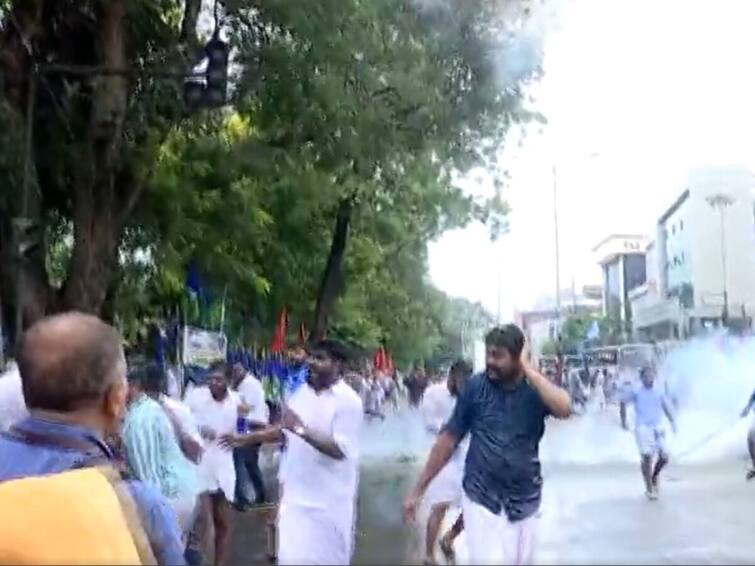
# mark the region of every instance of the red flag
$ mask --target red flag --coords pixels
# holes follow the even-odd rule
[[[384,347],[381,346],[376,352],[374,358],[373,363],[376,369],[382,371],[387,371],[389,366],[388,365],[388,357]]]
[[[276,353],[282,353],[286,346],[286,336],[288,324],[288,316],[286,308],[284,306],[279,315],[275,331],[270,348],[271,352]]]

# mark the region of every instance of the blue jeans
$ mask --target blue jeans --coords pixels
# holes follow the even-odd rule
[[[255,503],[260,504],[266,502],[266,497],[264,484],[261,471],[259,465],[259,446],[253,445],[235,449],[233,453],[234,465],[236,471],[235,502],[239,505],[248,505],[250,502],[247,496],[248,488],[250,481],[254,489],[255,497]]]

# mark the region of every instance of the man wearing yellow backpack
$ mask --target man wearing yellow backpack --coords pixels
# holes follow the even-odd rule
[[[113,454],[104,440],[117,431],[126,405],[126,366],[119,335],[113,328],[94,317],[78,313],[68,313],[44,319],[31,327],[22,337],[18,352],[18,362],[26,404],[31,414],[0,436],[0,564],[184,564],[183,551],[176,515],[166,501],[155,489],[140,482],[123,478],[113,464]]]

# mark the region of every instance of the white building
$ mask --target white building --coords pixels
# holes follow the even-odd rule
[[[542,297],[535,305],[534,310],[515,312],[515,321],[524,332],[532,353],[536,356],[541,356],[544,343],[556,341],[559,336],[561,326],[567,316],[580,315],[586,316],[600,313],[601,309],[600,288],[593,285],[585,285],[579,292],[575,288],[563,290],[560,295],[561,310],[556,308],[556,302],[554,297]]]
[[[628,331],[631,327],[632,312],[630,305],[630,292],[646,283],[646,262],[645,255],[649,240],[646,236],[639,235],[615,234],[609,236],[596,245],[592,250],[603,272],[603,314],[614,319],[622,322],[624,330]]]
[[[648,270],[657,273],[655,289],[650,288],[650,276],[645,291],[638,290],[632,295],[633,327],[640,337],[660,339],[682,337],[699,333],[704,327],[720,324],[724,316],[731,325],[746,325],[755,308],[755,220],[752,194],[755,178],[749,170],[738,167],[707,167],[692,171],[688,178],[686,188],[674,203],[659,217],[653,255],[648,255]]]

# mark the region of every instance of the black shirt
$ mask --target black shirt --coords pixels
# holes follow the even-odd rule
[[[542,481],[539,454],[539,443],[544,433],[545,419],[550,413],[540,397],[524,378],[512,385],[505,385],[489,379],[485,372],[471,378],[465,385],[445,430],[460,440],[469,432],[471,439],[466,461],[463,482],[464,491],[470,500],[485,507],[496,515],[503,509],[511,522],[522,520],[534,514],[540,507]]]
[[[419,379],[415,374],[403,380],[409,394],[409,404],[414,407],[418,407],[428,383],[427,378]]]

